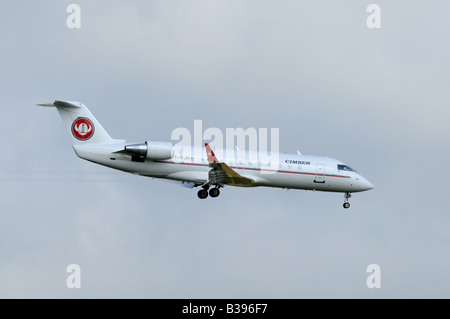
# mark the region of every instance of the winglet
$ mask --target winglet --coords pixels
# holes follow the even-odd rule
[[[206,153],[207,155],[207,159],[209,164],[214,163],[219,163],[219,162],[211,148],[208,143],[205,143]]]

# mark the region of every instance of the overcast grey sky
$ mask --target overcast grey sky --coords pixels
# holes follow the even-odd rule
[[[46,298],[113,297],[160,298],[335,298],[450,297],[450,201],[447,170],[450,106],[450,26],[448,1],[287,1],[226,0],[194,1],[78,1],[3,1],[0,12],[0,101],[4,117],[0,129],[3,144],[0,162],[0,298]],[[86,104],[113,137],[135,141],[154,140],[169,141],[172,130],[179,127],[193,128],[194,119],[202,119],[204,128],[280,128],[280,151],[333,156],[355,168],[375,185],[375,190],[353,195],[349,211],[342,208],[343,194],[261,188],[249,189],[226,187],[218,199],[198,200],[195,191],[170,183],[129,175],[80,160],[72,151],[70,140],[56,110],[34,106],[57,99],[81,101]],[[81,266],[81,289],[66,288],[66,266],[75,263]],[[366,8],[371,2],[381,6],[381,29],[368,29]],[[81,29],[68,29],[66,7],[73,2],[81,7]],[[369,289],[366,285],[368,264],[381,266],[381,289]]]

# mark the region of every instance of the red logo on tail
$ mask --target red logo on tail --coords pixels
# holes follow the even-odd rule
[[[73,122],[72,127],[72,135],[79,140],[84,141],[89,139],[93,136],[94,132],[94,126],[92,122],[92,121],[87,118],[78,118]]]

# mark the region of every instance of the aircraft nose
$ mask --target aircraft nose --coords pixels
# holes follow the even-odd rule
[[[365,190],[370,190],[374,188],[374,186],[370,181],[369,182],[366,178],[362,177],[360,179],[360,184],[362,189]]]

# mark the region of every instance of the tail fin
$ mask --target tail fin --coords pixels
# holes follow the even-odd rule
[[[83,103],[71,101],[54,101],[53,103],[45,104],[37,104],[40,106],[56,107],[72,139],[73,144],[79,144],[110,143],[114,141],[102,126]]]

